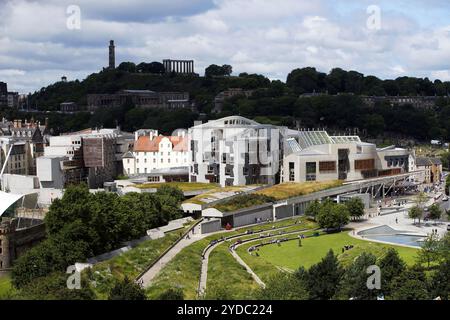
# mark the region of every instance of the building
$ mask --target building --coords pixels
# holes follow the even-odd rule
[[[330,180],[343,180],[350,181],[394,175],[409,172],[410,168],[410,151],[392,146],[385,148],[377,149],[374,144],[362,142],[358,136],[329,136],[326,131],[300,131],[290,130],[285,142],[285,156],[283,160],[283,182],[325,181]]]
[[[438,96],[361,96],[362,101],[368,106],[373,107],[377,103],[388,102],[391,106],[398,105],[411,105],[416,108],[422,108],[429,109],[435,107]]]
[[[127,103],[131,103],[138,107],[147,108],[160,108],[167,109],[190,108],[192,107],[190,101],[189,93],[185,92],[158,92],[147,90],[122,90],[114,94],[88,94],[87,97],[88,111],[94,111],[101,107],[120,107]]]
[[[8,92],[7,95],[7,104],[8,108],[18,108],[19,104],[19,93],[17,92]]]
[[[12,123],[3,118],[0,128],[0,169],[7,160],[4,173],[26,175],[36,175],[36,159],[44,154],[44,146],[46,142],[44,135],[47,131],[46,126],[41,126],[39,122],[35,122],[32,118],[31,122],[19,120],[14,120]]]
[[[427,157],[416,157],[416,166],[418,170],[425,170],[425,175],[422,176],[422,181],[419,181],[427,184],[432,183],[438,183],[441,181],[443,169],[441,160],[437,158]]]
[[[252,95],[254,91],[252,90],[245,90],[241,88],[228,88],[230,89],[221,92],[217,95],[216,96],[214,100],[214,107],[213,112],[217,113],[221,113],[225,100],[231,98],[235,96],[243,96],[248,98]]]
[[[44,156],[38,159],[37,174],[43,187],[59,189],[64,188],[68,185],[86,182],[90,188],[96,188],[103,187],[104,182],[113,181],[116,176],[123,173],[122,156],[129,148],[133,141],[133,136],[129,134],[122,132],[118,129],[102,129],[96,130],[89,129],[82,131],[73,133],[49,138],[49,146],[45,146]]]
[[[45,225],[41,219],[21,217],[17,218],[15,213],[19,202],[23,200],[24,196],[22,195],[17,195],[0,191],[0,271],[9,271],[12,266],[14,261],[30,248],[45,238]]]
[[[158,135],[158,131],[154,130],[140,130],[136,132],[134,145],[132,150],[124,154],[123,159],[123,165],[125,174],[130,175],[136,175],[149,174],[158,169],[165,169],[177,167],[187,167],[189,164],[188,139],[184,131],[180,131],[178,136],[166,136]]]
[[[109,51],[109,69],[115,69],[115,49],[114,40],[110,40]]]
[[[162,61],[166,73],[171,73],[173,72],[179,74],[195,74],[194,67],[194,60],[180,60],[164,59],[163,62]]]
[[[7,83],[3,82],[0,82],[0,107],[7,107],[8,103],[8,96]]]
[[[60,111],[64,113],[71,113],[79,111],[79,109],[78,105],[74,102],[64,102],[60,104]]]
[[[279,182],[281,160],[283,155],[281,147],[284,128],[280,128],[272,125],[263,124],[238,116],[232,116],[210,121],[203,124],[198,124],[189,129],[190,175],[190,182],[218,183],[223,186],[255,184],[274,184]]]

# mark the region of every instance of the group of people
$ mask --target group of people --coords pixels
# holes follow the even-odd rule
[[[342,253],[343,253],[348,250],[352,249],[354,246],[352,245],[344,245],[344,247],[342,249]]]

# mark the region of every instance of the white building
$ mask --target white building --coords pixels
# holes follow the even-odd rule
[[[414,166],[414,158],[410,151],[392,146],[384,148],[377,149],[375,144],[362,142],[358,136],[330,136],[324,131],[299,131],[289,130],[289,135],[286,139],[285,156],[283,162],[283,182],[292,182],[339,180],[350,181],[398,174],[409,172]]]
[[[175,136],[160,136],[156,130],[140,130],[135,133],[135,140],[133,150],[128,152],[123,155],[123,166],[125,175],[137,175],[150,174],[153,170],[180,167],[185,167],[189,165],[188,140],[185,131],[181,131]]]
[[[279,182],[280,165],[282,157],[282,138],[284,129],[271,125],[263,124],[238,116],[231,116],[220,119],[208,121],[207,123],[196,125],[189,130],[189,135],[191,139],[189,146],[191,160],[190,169],[190,182],[219,183],[223,186],[255,184],[274,184]]]

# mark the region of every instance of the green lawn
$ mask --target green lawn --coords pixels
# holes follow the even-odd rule
[[[4,274],[0,275],[0,298],[1,300],[3,296],[7,294],[12,287],[11,280],[10,276],[7,274]]]
[[[154,183],[138,184],[134,186],[141,189],[155,188],[159,188],[163,186],[177,187],[178,188],[183,191],[190,191],[207,190],[214,189],[218,187],[218,185],[213,183],[206,183],[186,182],[168,182],[164,183]]]
[[[348,235],[347,231],[334,234],[327,234],[302,240],[302,247],[298,247],[298,241],[291,241],[282,243],[280,247],[275,244],[261,247],[259,251],[259,257],[249,255],[245,249],[252,245],[243,246],[237,250],[241,256],[257,274],[265,278],[279,267],[294,270],[301,266],[308,268],[312,265],[318,262],[325,256],[329,249],[332,249],[338,256],[343,265],[347,265],[353,261],[357,256],[363,252],[370,252],[379,257],[383,255],[389,247],[394,247],[407,264],[412,265],[417,254],[417,249],[371,242],[363,240],[356,239]],[[342,246],[351,244],[355,247],[342,253]]]
[[[92,268],[91,279],[95,281],[96,285],[94,289],[99,299],[106,298],[114,283],[115,279],[122,279],[126,276],[131,279],[135,278],[149,265],[153,262],[167,249],[194,223],[194,221],[188,224],[182,229],[166,233],[165,237],[153,240],[149,240],[142,243],[130,250],[109,260],[97,264]]]
[[[289,226],[294,223],[295,219],[286,219],[278,222],[243,228],[233,231],[224,232],[207,237],[194,243],[180,251],[161,271],[155,278],[152,284],[147,290],[147,294],[150,299],[154,299],[167,289],[179,287],[183,290],[186,299],[195,299],[197,296],[201,265],[201,255],[204,249],[212,240],[220,238],[244,233],[248,230],[271,230],[273,226],[278,227],[285,226]],[[234,293],[236,297],[246,293],[256,285],[245,270],[237,263],[228,251],[226,244],[222,244],[215,249],[210,255],[210,260],[208,266],[207,298],[209,289],[214,288],[218,284],[226,284],[235,286],[235,288],[245,290]],[[302,222],[289,228],[290,231],[294,228],[308,228],[316,225],[303,217],[296,219]],[[252,236],[248,235],[242,237],[252,237]],[[251,286],[249,289],[247,285]]]

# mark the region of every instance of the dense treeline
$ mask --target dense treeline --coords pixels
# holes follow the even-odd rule
[[[209,76],[201,77],[190,75],[162,74],[158,63],[136,65],[130,62],[124,62],[115,70],[106,70],[90,75],[84,81],[58,82],[32,94],[29,99],[31,108],[38,106],[40,110],[58,110],[59,104],[65,101],[73,101],[82,106],[86,104],[86,95],[90,93],[114,93],[122,89],[147,89],[157,91],[188,91],[196,107],[196,111],[182,110],[168,112],[161,110],[148,110],[127,105],[118,108],[100,109],[93,114],[83,113],[68,115],[49,113],[34,114],[35,119],[43,121],[45,117],[49,117],[49,123],[55,134],[62,132],[82,129],[86,127],[114,127],[118,125],[123,129],[130,131],[145,127],[157,129],[168,135],[177,128],[186,128],[192,125],[194,120],[200,119],[204,120],[236,114],[252,118],[258,121],[293,127],[298,126],[306,128],[327,128],[332,132],[342,132],[348,129],[358,128],[363,136],[373,138],[380,137],[413,138],[420,140],[439,139],[450,140],[450,83],[437,80],[433,82],[426,78],[401,77],[394,80],[382,80],[373,76],[366,76],[355,71],[347,71],[337,68],[327,74],[319,72],[314,68],[295,69],[287,77],[286,83],[278,80],[271,80],[261,75],[242,73],[237,76],[228,76],[233,67],[226,65],[222,66],[212,65],[207,68]],[[386,102],[380,102],[371,108],[362,102],[360,95],[412,95],[439,96],[436,108],[427,110],[414,107],[410,105],[392,106]],[[235,96],[224,103],[222,112],[218,114],[212,113],[215,96],[220,92],[229,88],[241,88],[254,91],[251,97]],[[7,118],[32,116],[4,111]],[[302,93],[325,93],[319,96],[303,97]]]
[[[60,274],[65,272],[66,268],[76,262],[84,262],[88,258],[118,248],[123,242],[139,238],[145,235],[146,230],[164,225],[170,220],[178,218],[182,216],[179,206],[183,198],[182,192],[177,189],[169,187],[162,187],[155,194],[143,193],[131,193],[121,197],[116,194],[102,192],[91,194],[85,185],[68,187],[62,198],[53,202],[45,219],[47,234],[47,239],[31,249],[16,261],[12,273],[12,279],[14,286],[24,292],[37,290],[35,286],[39,286],[40,282],[35,280],[48,276],[53,281],[42,281],[43,287],[47,283],[58,283],[62,280]],[[30,290],[29,286],[35,287]]]

